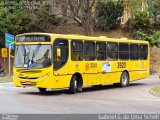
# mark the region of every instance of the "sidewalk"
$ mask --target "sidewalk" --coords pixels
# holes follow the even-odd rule
[[[151,89],[150,91],[149,89],[149,93],[153,95],[153,96],[160,97],[160,93],[155,92]]]
[[[0,77],[0,83],[12,82],[12,77],[6,76],[8,77]]]

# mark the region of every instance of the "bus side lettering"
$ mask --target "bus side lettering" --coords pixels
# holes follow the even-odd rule
[[[126,62],[119,62],[117,63],[118,65],[117,69],[118,68],[126,68]]]

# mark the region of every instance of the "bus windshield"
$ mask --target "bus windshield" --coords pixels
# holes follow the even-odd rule
[[[51,66],[52,62],[50,61],[52,60],[51,53],[51,45],[40,45],[42,44],[34,45],[25,45],[21,44],[23,45],[17,45],[15,51],[15,57],[14,66],[18,68],[45,68]]]

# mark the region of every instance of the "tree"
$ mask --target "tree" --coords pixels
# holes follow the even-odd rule
[[[111,0],[107,1],[100,1],[97,3],[96,10],[97,8],[96,13],[96,27],[100,29],[101,30],[105,31],[109,31],[109,30],[117,28],[120,24],[121,19],[120,18],[123,14],[124,8],[123,3],[124,2],[120,0],[117,2],[114,1],[114,2]]]
[[[131,17],[132,18],[133,18],[135,13],[141,11],[142,11],[142,0],[128,0],[128,4],[130,9]]]
[[[1,6],[0,7],[0,29],[1,27],[0,32],[2,37],[3,36],[0,40],[4,42],[4,34],[7,33],[7,32],[12,34],[15,35],[19,33],[23,33],[23,32],[28,30],[29,29],[27,25],[27,19],[23,12],[23,6],[22,8],[23,3],[19,1],[18,0],[14,2],[10,2],[5,0],[1,0],[0,2],[4,4]]]
[[[58,26],[60,23],[61,21],[62,20],[53,14],[50,14],[50,9],[48,4],[41,4],[42,0],[41,1],[32,0],[32,3],[31,1],[27,0],[28,1],[22,0],[9,1],[7,0],[0,0],[1,4],[0,9],[0,33],[3,37],[1,38],[0,39],[4,42],[4,34],[8,32],[9,33],[14,35],[27,32],[50,32],[53,28],[53,26]],[[25,3],[27,2],[28,4]],[[34,1],[34,4],[33,2]]]
[[[35,6],[33,5],[32,7],[25,10],[25,15],[26,15],[29,22],[29,31],[32,32],[49,32],[54,30],[51,30],[60,24],[62,20],[61,17],[57,17],[53,12],[53,10],[51,14],[50,8],[51,9],[49,5],[47,4],[42,4],[37,2],[37,5]],[[35,2],[36,4],[36,1]]]
[[[77,23],[85,28],[87,36],[88,35],[93,35],[94,29],[93,30],[94,22],[94,16],[93,12],[94,14],[93,8],[95,4],[95,1],[97,0],[68,0],[68,3],[69,9],[73,16],[73,18]]]
[[[131,37],[133,37],[135,39],[140,39],[138,33],[137,35],[137,31],[140,31],[149,35],[152,35],[154,30],[153,31],[152,23],[147,10],[143,10],[145,11],[139,11],[135,13],[133,18],[129,19],[127,23],[125,28],[125,32],[129,32]]]
[[[148,2],[148,9],[151,17],[153,18],[155,26],[158,26],[156,25],[160,26],[160,0],[150,0],[146,1]]]

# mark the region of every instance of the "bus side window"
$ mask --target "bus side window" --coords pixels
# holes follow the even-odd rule
[[[72,40],[71,45],[71,57],[72,61],[82,61],[83,59],[83,42],[78,40]]]
[[[140,59],[143,60],[147,60],[148,56],[148,45],[147,45],[143,44],[145,45],[140,45]]]
[[[65,65],[68,59],[68,53],[69,55],[68,48],[68,40],[62,39],[57,39],[54,41],[53,50],[53,54],[54,58],[53,56],[54,62],[54,70],[58,70],[59,69]]]
[[[117,60],[118,58],[118,44],[117,43],[109,42],[107,44],[107,56],[109,60]]]
[[[96,56],[95,55],[95,42],[89,41],[85,41],[84,44],[84,57],[86,61],[88,61],[95,60]]]
[[[139,45],[137,44],[130,44],[130,60],[139,60]]]
[[[96,54],[97,60],[106,60],[106,43],[104,42],[97,42],[96,45]]]
[[[119,59],[122,60],[128,60],[129,58],[129,44],[125,43],[119,43]]]

